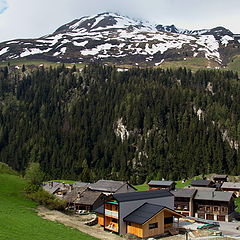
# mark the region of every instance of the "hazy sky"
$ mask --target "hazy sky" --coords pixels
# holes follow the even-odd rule
[[[229,29],[235,33],[240,33],[240,0],[0,0],[0,41],[3,41],[18,38],[30,38],[39,37],[51,33],[60,26],[75,19],[83,16],[95,14],[108,11],[115,12],[135,18],[146,20],[155,23],[167,25],[174,24],[180,28],[194,29],[209,28],[217,26],[223,26]]]

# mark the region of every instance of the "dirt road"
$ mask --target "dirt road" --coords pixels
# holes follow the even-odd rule
[[[84,224],[85,222],[89,221],[94,218],[94,215],[74,215],[72,216],[64,214],[58,211],[52,210],[50,210],[41,206],[40,205],[37,209],[38,211],[38,215],[45,219],[52,221],[56,221],[61,223],[65,225],[66,226],[78,229],[80,231],[97,238],[99,239],[106,240],[124,240],[121,237],[109,232],[104,231],[100,226],[96,225],[91,227]]]

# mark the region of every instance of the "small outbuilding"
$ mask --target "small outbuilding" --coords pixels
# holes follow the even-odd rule
[[[228,175],[216,175],[213,177],[213,181],[216,183],[223,184],[223,183],[228,181]]]
[[[152,180],[148,183],[149,189],[150,190],[174,190],[175,188],[176,183],[173,181],[162,181]]]
[[[192,187],[214,187],[214,183],[210,180],[192,180],[190,184]]]

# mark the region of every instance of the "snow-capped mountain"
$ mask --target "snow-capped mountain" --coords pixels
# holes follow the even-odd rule
[[[150,65],[157,65],[166,60],[182,60],[188,57],[203,57],[215,61],[220,64],[227,61],[226,56],[225,49],[234,47],[234,51],[231,50],[231,54],[239,53],[239,48],[234,46],[239,46],[239,40],[236,40],[232,32],[222,27],[206,30],[186,30],[177,28],[173,25],[169,26],[155,25],[149,23],[131,19],[114,13],[103,13],[92,16],[82,17],[60,27],[52,34],[41,37],[37,39],[22,39],[0,43],[0,60],[5,61],[19,58],[40,59],[45,59],[59,62],[79,62],[100,61],[118,63],[147,63]],[[227,58],[230,57],[228,53]]]

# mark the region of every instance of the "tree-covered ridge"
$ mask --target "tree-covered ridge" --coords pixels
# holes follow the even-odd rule
[[[102,178],[122,179],[130,180],[134,183],[141,183],[150,178],[167,178],[175,180],[212,172],[225,173],[236,175],[240,172],[239,154],[237,150],[240,139],[240,111],[239,100],[240,82],[237,75],[228,71],[199,71],[195,73],[181,68],[177,70],[147,69],[132,69],[126,72],[119,72],[116,68],[98,65],[90,65],[79,72],[74,68],[70,69],[63,67],[46,69],[42,68],[30,73],[24,71],[23,73],[9,72],[7,68],[1,70],[0,77],[0,95],[1,99],[0,120],[0,159],[20,171],[24,170],[29,161],[38,161],[49,178],[73,178],[85,181],[92,181]]]

